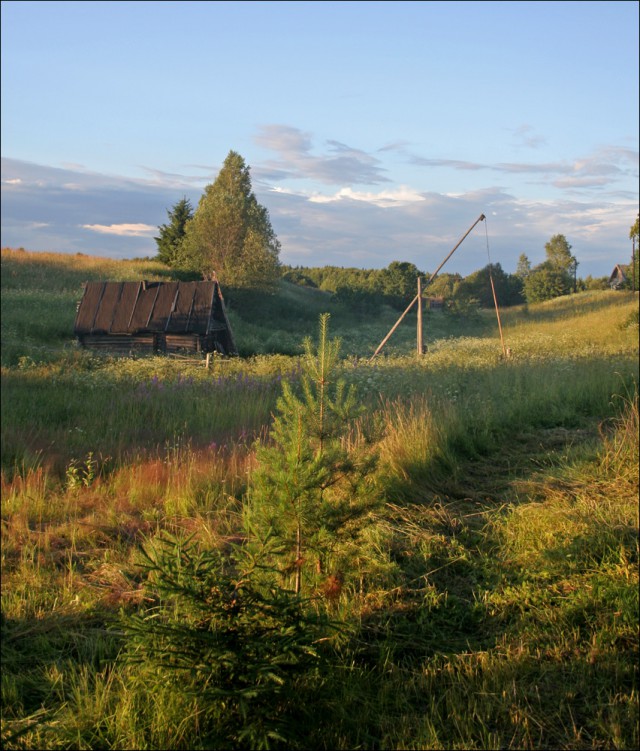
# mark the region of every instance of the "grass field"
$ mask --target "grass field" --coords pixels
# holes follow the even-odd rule
[[[162,264],[4,250],[2,254],[2,741],[5,748],[131,749],[248,747],[354,749],[624,749],[638,746],[638,295],[629,292],[595,291],[500,311],[508,358],[504,357],[494,312],[481,312],[468,319],[433,311],[426,318],[427,353],[415,356],[415,319],[408,316],[379,357],[370,357],[399,315],[387,307],[364,317],[335,304],[325,293],[284,283],[273,296],[224,291],[241,358],[213,361],[160,357],[121,359],[80,350],[73,340],[73,321],[84,281],[92,279],[168,279]],[[298,394],[306,366],[303,339],[317,339],[319,315],[329,311],[329,336],[342,339],[335,377],[354,387],[360,411],[336,443],[351,458],[333,487],[326,482],[318,497],[342,487],[367,457],[367,473],[349,488],[353,504],[372,494],[365,525],[338,528],[326,569],[311,573],[303,600],[252,575],[240,603],[215,598],[231,574],[218,560],[241,562],[256,546],[243,520],[278,439],[272,424],[286,383]]]

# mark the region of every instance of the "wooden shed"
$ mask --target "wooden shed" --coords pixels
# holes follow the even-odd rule
[[[126,353],[135,352],[157,352],[162,353],[185,352],[200,353],[219,352],[226,355],[238,354],[218,282],[214,280],[193,282],[86,282],[83,296],[78,306],[74,327],[74,333],[82,346]]]

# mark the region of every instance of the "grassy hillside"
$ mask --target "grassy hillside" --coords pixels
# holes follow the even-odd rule
[[[160,264],[2,250],[2,741],[5,748],[150,748],[263,747],[350,749],[635,748],[638,744],[638,296],[602,290],[502,311],[505,359],[494,312],[468,318],[432,313],[426,320],[427,354],[416,358],[414,316],[408,316],[379,357],[368,360],[399,315],[388,308],[364,317],[334,304],[323,292],[284,283],[272,296],[223,289],[242,357],[214,362],[161,357],[123,359],[83,352],[73,343],[73,321],[83,282],[90,279],[164,279],[169,275]],[[217,557],[256,551],[243,519],[256,487],[278,440],[272,424],[285,381],[301,399],[302,339],[317,338],[319,314],[330,311],[329,334],[343,340],[335,376],[355,388],[361,414],[349,422],[339,446],[351,456],[336,484],[355,503],[376,499],[365,525],[351,529],[318,570],[304,562],[308,601],[287,600],[287,570],[272,600],[265,587],[238,601],[216,600],[213,586],[202,610],[194,610],[195,587],[170,596],[168,573],[186,586],[198,566],[220,584],[229,571],[210,569]],[[154,661],[134,662],[153,645],[180,645],[171,671]],[[161,551],[168,534],[178,543],[146,569],[143,549]],[[219,672],[243,655],[244,672]],[[149,624],[158,621],[167,629],[149,640]],[[363,477],[346,487],[357,467],[367,467]]]
[[[96,280],[131,281],[144,279],[152,281],[173,278],[165,265],[151,261],[117,261],[86,256],[40,253],[2,249],[2,364],[15,365],[18,357],[29,357],[40,362],[57,358],[61,349],[74,351],[73,324],[77,305],[82,296],[83,282]],[[243,356],[278,353],[299,354],[302,350],[301,342],[304,337],[315,335],[319,313],[331,312],[333,335],[343,337],[343,353],[361,357],[370,356],[399,317],[398,312],[384,305],[372,314],[361,314],[333,302],[329,293],[315,289],[301,287],[282,281],[276,294],[269,294],[224,288],[225,301],[240,351]],[[458,319],[444,320],[441,314],[427,314],[425,322],[426,339],[432,339],[450,335],[481,333],[486,327],[497,330],[494,318],[480,316],[464,321]],[[395,334],[385,351],[406,353],[415,350],[415,312]]]

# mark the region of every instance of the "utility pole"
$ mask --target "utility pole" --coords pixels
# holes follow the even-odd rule
[[[635,235],[632,238],[632,292],[635,292],[635,276],[636,272],[635,253]]]

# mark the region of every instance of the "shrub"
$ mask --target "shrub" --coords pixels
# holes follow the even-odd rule
[[[256,587],[254,562],[237,546],[230,554],[200,548],[193,540],[184,540],[166,535],[143,549],[143,567],[148,575],[147,595],[158,603],[125,620],[125,630],[129,638],[127,662],[140,667],[132,680],[142,694],[162,696],[168,687],[175,696],[173,706],[191,711],[192,717],[156,718],[177,728],[191,723],[203,748],[220,748],[239,744],[243,747],[269,748],[278,743],[286,743],[288,747],[298,747],[304,740],[296,735],[304,709],[299,700],[298,679],[316,670],[323,658],[317,646],[330,629],[327,619],[305,607],[305,602],[286,589]],[[163,714],[167,706],[159,704],[158,713]],[[150,725],[155,723],[151,707]]]

